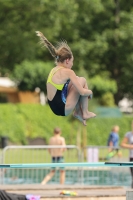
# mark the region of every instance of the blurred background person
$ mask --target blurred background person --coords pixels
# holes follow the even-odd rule
[[[133,122],[132,120],[131,127],[131,131],[128,131],[125,135],[121,143],[121,147],[129,149],[129,161],[132,162],[133,162]],[[131,186],[133,189],[133,167],[131,167],[130,170],[132,178],[132,182]]]
[[[67,149],[65,148],[53,148],[49,149],[49,151],[50,154],[52,159],[52,163],[63,163],[64,161],[63,152]],[[51,137],[49,143],[49,145],[53,145],[56,146],[54,145],[66,146],[65,138],[63,137],[61,137],[61,129],[57,127],[57,128],[54,129],[54,136]],[[50,173],[45,177],[41,183],[43,185],[47,183],[54,175],[56,171],[55,167],[52,167],[52,169]],[[62,167],[60,167],[60,184],[64,184],[65,180],[65,169]]]
[[[105,159],[105,160],[109,160],[110,159],[116,155],[118,155],[118,157],[121,157],[122,155],[121,151],[119,149],[119,131],[120,129],[118,125],[114,125],[116,126],[113,126],[110,134],[109,135],[107,143],[107,146],[109,146],[109,152]]]

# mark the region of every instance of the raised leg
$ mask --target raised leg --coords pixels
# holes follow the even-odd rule
[[[81,104],[82,111],[83,115],[83,119],[86,120],[90,118],[96,117],[96,114],[92,113],[94,112],[89,112],[88,109],[88,97],[84,97],[82,96],[80,100]]]
[[[72,84],[71,82],[68,89],[68,93],[67,100],[65,110],[65,114],[68,115],[74,110],[75,110],[74,112],[74,116],[79,119],[79,120],[83,122],[84,126],[85,125],[87,124],[83,121],[96,116],[94,113],[88,111],[88,97],[80,96],[80,95],[77,90]],[[80,83],[84,88],[88,89],[87,83],[85,79],[86,78],[81,77],[77,77],[79,82],[80,82]],[[92,93],[90,89],[90,91],[90,96]]]
[[[87,126],[86,125],[86,120],[83,119],[83,115],[80,103],[80,97],[79,100],[75,108],[73,115],[74,117],[83,123],[83,125]]]

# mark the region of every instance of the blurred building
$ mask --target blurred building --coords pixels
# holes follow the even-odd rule
[[[15,83],[7,77],[0,77],[0,103],[9,103],[7,102],[14,103],[41,103],[40,94],[40,90],[35,90],[34,92],[28,91],[19,91]]]

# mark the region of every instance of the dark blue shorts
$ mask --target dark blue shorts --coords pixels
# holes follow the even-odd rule
[[[64,163],[64,157],[60,156],[58,157],[52,157],[52,163]],[[64,167],[59,167],[60,169],[64,169]],[[55,168],[57,167],[52,167],[52,169]]]

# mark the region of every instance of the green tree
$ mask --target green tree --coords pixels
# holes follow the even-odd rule
[[[102,73],[107,71],[110,72],[110,78],[115,80],[117,84],[118,91],[115,95],[116,104],[126,93],[127,96],[132,98],[133,91],[132,82],[132,78],[131,71],[133,71],[133,67],[132,63],[133,55],[132,51],[133,45],[133,37],[132,33],[133,27],[132,25],[133,19],[132,1],[128,1],[128,4],[125,0],[121,1],[117,0],[101,1],[100,0],[88,1],[82,0],[84,1],[78,1],[79,8],[78,13],[80,13],[76,21],[75,27],[79,30],[80,42],[76,42],[74,45],[74,48],[78,57],[77,61],[80,65],[86,69],[90,77],[99,74],[102,78]]]
[[[50,41],[54,44],[61,39],[66,39],[72,50],[75,58],[74,69],[78,72],[82,67],[86,72],[88,77],[94,77],[98,74],[101,78],[103,73],[109,72],[109,79],[116,80],[118,91],[115,95],[115,99],[116,103],[125,95],[132,98],[133,91],[132,82],[132,75],[133,67],[132,63],[133,59],[133,55],[132,51],[133,47],[133,33],[132,35],[133,27],[133,17],[132,0],[127,1],[111,0],[106,1],[102,0],[83,0],[76,1],[78,0],[56,0],[52,1],[48,0],[34,0],[30,1],[24,0],[7,0],[9,1],[0,0],[0,58],[0,71],[1,75],[5,75],[5,73],[12,73],[13,70],[16,64],[20,64],[24,60],[41,60],[46,62],[52,60],[51,56],[47,50],[48,49],[41,49],[38,43],[38,39],[35,34],[36,29],[42,31]]]
[[[113,80],[109,80],[108,78],[102,77],[98,75],[96,76],[94,76],[91,80],[90,78],[91,87],[97,98],[98,96],[100,97],[104,94],[108,92],[112,92],[110,93],[115,94],[117,91],[117,86],[115,81]]]
[[[55,41],[63,38],[69,41],[70,39],[73,40],[72,36],[73,26],[75,22],[77,13],[76,8],[75,0],[71,0],[66,1],[60,0],[51,1],[47,0],[34,0],[30,1],[24,0],[16,0],[18,1],[12,0],[7,1],[3,0],[0,0],[0,37],[1,41],[0,48],[0,71],[2,75],[6,75],[4,74],[12,71],[16,64],[20,64],[24,60],[32,60],[41,59],[47,61],[52,59],[50,53],[46,49],[42,50],[38,43],[38,39],[36,36],[35,31],[39,30],[43,32],[48,38],[51,42],[55,44]],[[68,16],[70,16],[70,20],[68,20]]]
[[[42,92],[43,90],[45,94],[46,92],[46,83],[49,72],[53,66],[52,67],[52,63],[49,62],[45,63],[41,61],[32,61],[32,62],[24,60],[20,65],[16,65],[11,77],[16,83],[18,86],[19,90],[24,91],[28,91],[26,90],[33,91],[35,90],[35,88],[39,87]]]

